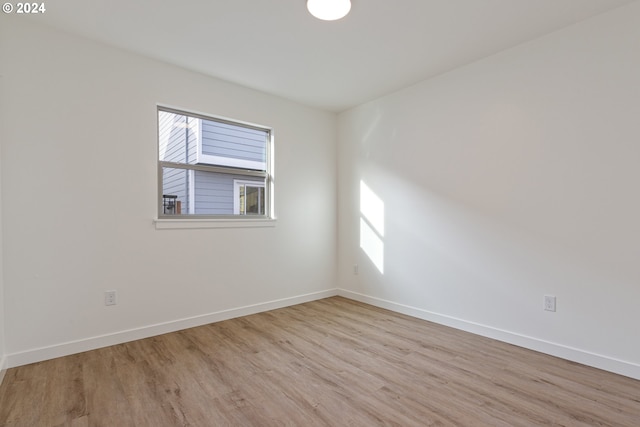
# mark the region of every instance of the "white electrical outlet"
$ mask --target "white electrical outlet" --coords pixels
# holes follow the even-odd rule
[[[354,264],[353,267],[353,273],[354,275],[358,275],[359,273],[359,268],[358,264]]]
[[[117,304],[116,295],[116,291],[114,290],[110,290],[112,291],[105,291],[104,295],[105,299],[105,304],[106,306],[115,305]]]
[[[556,311],[556,297],[551,295],[545,295],[544,298],[544,310],[554,312]]]

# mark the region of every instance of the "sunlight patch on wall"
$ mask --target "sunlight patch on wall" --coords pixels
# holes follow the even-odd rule
[[[369,223],[378,234],[382,237],[384,237],[384,202],[362,181],[360,181],[360,211],[363,217],[366,218]]]
[[[360,246],[361,248],[381,273],[384,274],[384,244],[382,240],[367,223],[362,217],[360,220]]]
[[[382,238],[384,237],[384,202],[362,181],[360,181],[360,210],[361,214],[360,221],[360,246],[379,271],[384,275],[384,243]]]

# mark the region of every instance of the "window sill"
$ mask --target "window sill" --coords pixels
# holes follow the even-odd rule
[[[276,227],[277,219],[241,219],[243,220],[232,219],[191,218],[176,219],[172,218],[161,218],[154,219],[155,229],[201,229],[224,228],[255,228]]]

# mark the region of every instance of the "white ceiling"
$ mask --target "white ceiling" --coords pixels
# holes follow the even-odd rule
[[[585,19],[635,0],[352,0],[351,14],[339,21],[330,22],[315,20],[306,10],[306,0],[56,0],[46,2],[47,12],[36,18],[67,31],[187,68],[312,106],[338,112]]]

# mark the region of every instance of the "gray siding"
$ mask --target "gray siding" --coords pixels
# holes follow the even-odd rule
[[[266,161],[266,154],[267,132],[233,125],[206,120],[202,120],[202,153],[208,155],[219,156],[238,159],[255,161],[265,163]]]
[[[234,174],[224,174],[199,171],[195,171],[195,191],[196,195],[195,210],[195,214],[218,215],[234,215],[234,179],[238,179],[247,181],[264,182],[264,179]]]
[[[160,160],[181,163],[195,164],[197,153],[197,140],[199,120],[181,115],[167,112],[159,111],[159,122]],[[177,200],[182,201],[182,213],[188,213],[189,199],[189,171],[180,169],[163,168],[163,194],[178,196]]]

